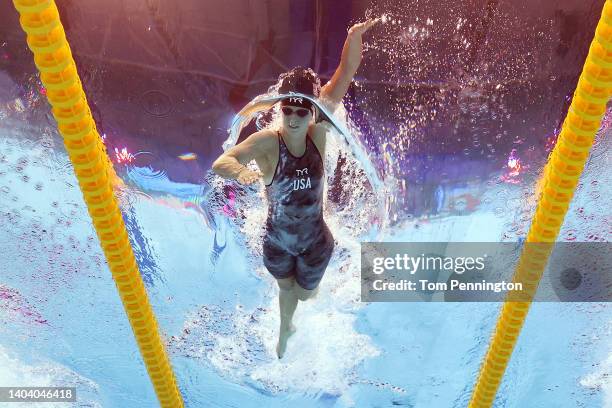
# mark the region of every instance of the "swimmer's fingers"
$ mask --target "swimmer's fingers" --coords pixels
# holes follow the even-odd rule
[[[242,184],[248,185],[253,183],[263,177],[263,174],[259,171],[254,171],[248,170],[246,171],[242,171],[237,180]]]
[[[365,22],[366,27],[365,30],[366,31],[368,30],[375,25],[381,22],[382,21],[382,17],[377,17],[379,18],[370,19]]]
[[[242,176],[237,179],[239,183],[244,185],[248,185],[253,183],[253,178],[247,175],[243,175],[245,176]]]
[[[262,179],[263,179],[263,175],[260,171],[256,171],[255,173],[254,171],[254,177],[253,182],[256,182]]]
[[[381,21],[381,17],[373,19],[369,19],[363,22],[355,24],[349,29],[349,33],[354,33],[360,35],[361,35],[371,28],[371,27],[375,25]]]

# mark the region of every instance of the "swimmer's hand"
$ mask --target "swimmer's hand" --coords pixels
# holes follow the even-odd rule
[[[353,25],[348,31],[348,33],[342,53],[340,67],[348,67],[348,73],[347,77],[350,77],[349,81],[351,81],[357,70],[361,62],[363,49],[363,40],[362,35],[372,27],[380,22],[382,18],[378,18],[374,19],[369,19],[363,22]]]
[[[373,19],[369,19],[363,22],[353,25],[349,30],[349,34],[356,35],[360,36],[370,29],[373,26],[382,21],[381,17]]]
[[[368,20],[356,24],[349,28],[347,36],[342,50],[340,63],[332,77],[321,90],[320,95],[320,100],[324,103],[325,107],[333,111],[342,101],[347,92],[352,81],[361,63],[363,48],[363,42],[362,35],[372,27],[380,22],[383,18],[377,18]]]
[[[259,179],[263,177],[262,173],[258,171],[253,171],[245,167],[244,169],[240,171],[240,172],[236,178],[238,182],[244,185],[248,185],[258,181]]]

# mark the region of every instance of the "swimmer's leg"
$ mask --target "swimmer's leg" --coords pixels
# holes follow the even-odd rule
[[[317,240],[296,259],[296,282],[293,288],[297,298],[303,302],[314,297],[318,294],[319,284],[331,259],[333,251],[335,247],[335,241],[328,228],[325,226]]]
[[[295,283],[294,275],[295,263],[295,257],[285,249],[273,244],[268,240],[264,240],[263,246],[264,264],[268,270],[276,279],[280,289],[279,294],[280,323],[279,338],[276,349],[278,359],[283,357],[286,347],[287,339],[295,332],[295,328],[291,321],[297,305],[297,299],[293,291],[293,287]]]
[[[319,290],[319,286],[311,290],[306,289],[302,288],[297,282],[294,286],[293,290],[297,299],[301,301],[305,301],[309,299],[313,298],[317,295]]]
[[[279,298],[280,316],[281,324],[280,322],[279,339],[276,349],[277,355],[279,359],[282,358],[285,352],[288,338],[296,331],[296,329],[292,322],[292,319],[297,306],[298,300],[293,290],[295,286],[295,279],[291,277],[286,278],[276,279],[279,286]]]

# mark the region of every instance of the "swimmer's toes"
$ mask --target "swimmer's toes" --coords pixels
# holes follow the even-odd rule
[[[279,336],[279,340],[277,344],[276,349],[277,356],[280,360],[284,355],[286,350],[287,343],[287,340],[295,333],[297,329],[292,323],[291,325],[287,331],[283,333]]]
[[[277,344],[276,348],[276,352],[278,359],[282,359],[282,358],[284,355],[286,347],[286,345],[281,345],[281,344],[280,340]]]

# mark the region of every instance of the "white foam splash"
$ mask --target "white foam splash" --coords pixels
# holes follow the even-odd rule
[[[609,354],[607,358],[601,363],[599,368],[595,372],[588,374],[582,378],[581,378],[579,382],[581,386],[594,390],[601,391],[603,392],[603,408],[612,408],[612,354]]]
[[[313,395],[324,393],[346,399],[350,385],[360,379],[356,377],[356,369],[363,361],[381,354],[369,335],[357,332],[355,325],[356,313],[363,305],[360,301],[359,256],[360,247],[351,230],[341,229],[341,220],[332,217],[328,223],[338,243],[320,287],[317,297],[306,302],[299,302],[294,318],[297,332],[289,339],[286,354],[282,360],[277,360],[275,352],[280,322],[277,285],[258,259],[257,274],[267,281],[268,287],[263,306],[248,311],[241,305],[230,311],[217,306],[205,305],[187,317],[180,336],[172,336],[168,345],[176,352],[192,358],[201,359],[213,367],[222,376],[272,394],[286,392]],[[249,246],[255,246],[259,229],[250,224],[244,232],[250,231],[246,238]],[[252,212],[262,212],[260,208],[254,208]]]

